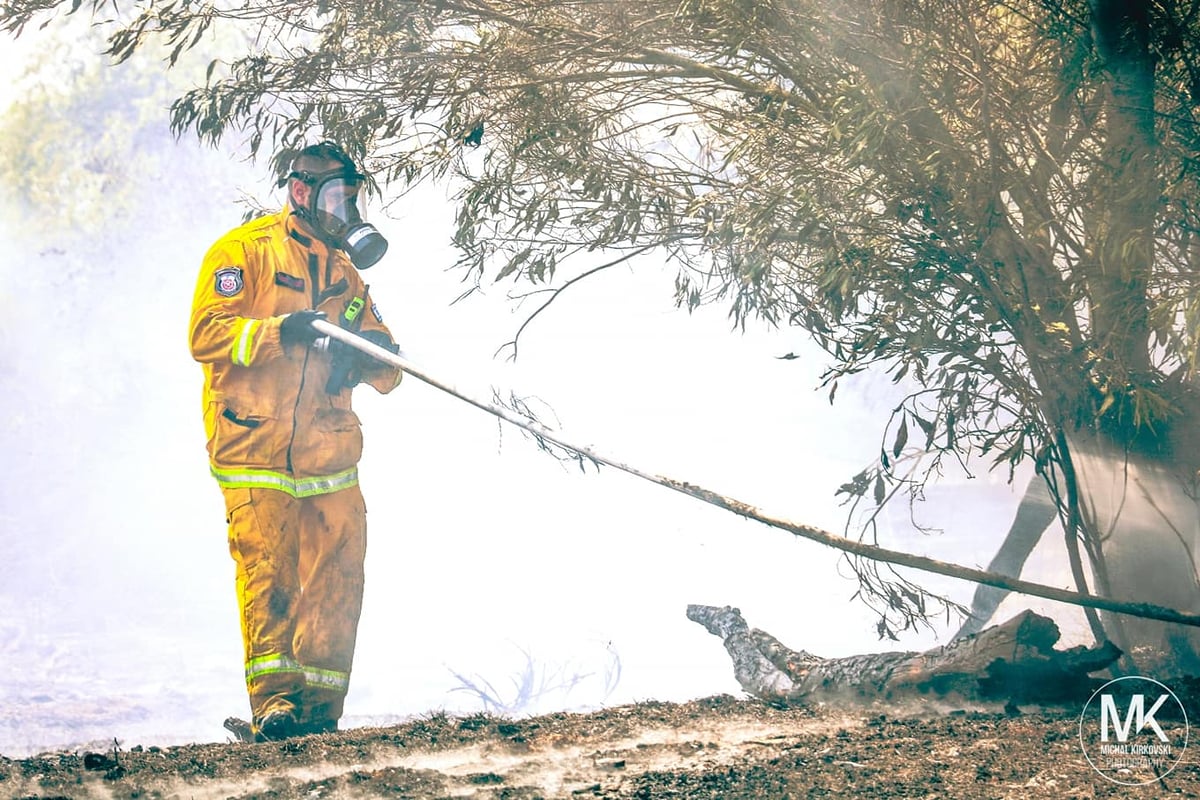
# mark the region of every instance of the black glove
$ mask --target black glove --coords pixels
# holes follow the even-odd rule
[[[280,325],[280,341],[284,346],[299,345],[308,347],[323,335],[311,326],[314,321],[327,319],[324,312],[306,309],[286,315]]]
[[[360,337],[394,354],[398,354],[400,349],[385,332],[372,330],[358,333]],[[365,368],[381,363],[372,357],[357,350],[358,366]]]
[[[342,388],[356,386],[362,379],[362,373],[381,365],[376,359],[334,338],[330,343],[330,353],[332,361],[330,378],[326,386],[326,391],[330,394],[337,394]],[[360,337],[393,353],[399,353],[399,346],[394,343],[387,334],[381,331],[356,332]]]

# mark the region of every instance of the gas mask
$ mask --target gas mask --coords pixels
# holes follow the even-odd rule
[[[319,173],[293,171],[289,177],[298,179],[311,187],[308,203],[304,207],[295,209],[295,213],[308,224],[325,243],[345,251],[356,268],[362,271],[372,266],[382,258],[388,247],[388,242],[374,226],[364,221],[357,205],[357,197],[363,176],[348,166]]]

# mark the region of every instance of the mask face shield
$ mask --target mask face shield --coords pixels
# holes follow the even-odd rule
[[[304,215],[324,241],[346,252],[357,269],[366,269],[378,262],[387,250],[388,242],[374,226],[364,221],[357,202],[362,176],[352,171],[340,170],[316,175],[309,173],[292,173],[295,177],[310,185],[312,189]]]
[[[314,188],[314,198],[311,204],[313,220],[323,233],[333,239],[342,240],[352,227],[363,222],[362,216],[357,206],[357,198],[359,187],[357,181],[347,179],[341,175],[323,179]]]

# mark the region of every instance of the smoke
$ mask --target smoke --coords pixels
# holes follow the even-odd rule
[[[1072,457],[1083,488],[1083,514],[1092,524],[1102,542],[1103,566],[1091,577],[1094,589],[1119,599],[1150,603],[1187,612],[1200,612],[1200,595],[1196,561],[1200,517],[1194,492],[1195,476],[1180,465],[1125,454],[1099,438],[1072,442]],[[1104,624],[1111,638],[1128,651],[1133,649],[1140,669],[1195,672],[1200,666],[1200,630],[1134,618],[1104,615]]]

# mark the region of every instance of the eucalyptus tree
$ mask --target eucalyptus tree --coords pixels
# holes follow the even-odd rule
[[[676,268],[677,303],[726,303],[734,322],[800,327],[828,352],[830,397],[842,377],[868,369],[885,372],[906,394],[881,427],[880,458],[844,484],[856,534],[873,537],[877,509],[894,497],[916,493],[950,461],[1011,469],[1029,459],[1049,483],[1076,559],[1077,580],[1085,582],[1089,560],[1098,592],[1115,592],[1105,530],[1085,511],[1095,488],[1081,480],[1071,453],[1090,450],[1146,461],[1191,481],[1198,462],[1187,439],[1200,419],[1193,395],[1200,254],[1197,208],[1200,3],[1195,0],[643,0],[293,0],[286,2],[135,2],[131,13],[104,0],[91,0],[96,18],[109,16],[109,52],[118,62],[140,48],[161,47],[169,64],[189,49],[203,51],[212,30],[231,25],[255,33],[241,58],[214,61],[170,110],[175,129],[211,143],[237,134],[253,154],[271,157],[280,174],[297,147],[323,135],[341,141],[392,191],[424,181],[451,180],[458,187],[456,241],[467,286],[506,280],[548,290],[544,304],[605,268],[648,253]],[[864,598],[879,611],[881,636],[920,623],[933,610],[920,586],[868,562],[855,562]],[[67,10],[59,0],[3,0],[0,17],[11,32]]]

